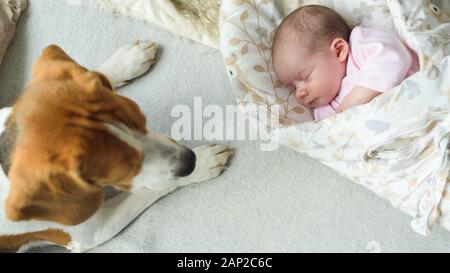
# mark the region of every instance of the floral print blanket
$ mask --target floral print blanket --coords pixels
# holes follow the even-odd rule
[[[253,0],[225,0],[221,9],[221,48],[239,108],[247,118],[264,124],[270,132],[270,137],[297,151],[319,160],[352,181],[370,189],[379,196],[389,201],[392,205],[413,217],[411,225],[414,230],[423,235],[429,234],[434,225],[439,224],[450,231],[450,183],[448,177],[450,163],[448,159],[450,126],[450,19],[434,1],[426,0],[411,1],[407,0]],[[290,93],[276,78],[272,70],[270,49],[275,30],[282,18],[295,8],[308,4],[321,4],[334,9],[344,17],[350,25],[375,26],[395,30],[408,46],[419,55],[421,71],[407,79],[401,84],[365,105],[358,106],[319,122],[314,121],[311,111],[300,105]],[[277,118],[261,119],[259,114],[261,107]]]

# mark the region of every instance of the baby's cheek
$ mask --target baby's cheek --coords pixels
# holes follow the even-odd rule
[[[333,98],[338,95],[341,85],[341,79],[337,78],[333,81],[330,81],[329,84],[328,91]]]
[[[324,97],[320,97],[322,98],[318,99],[317,103],[316,108],[321,107],[323,107],[329,105],[331,101],[330,99]]]

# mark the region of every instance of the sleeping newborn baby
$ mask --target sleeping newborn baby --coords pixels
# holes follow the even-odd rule
[[[367,103],[380,94],[398,85],[405,79],[419,70],[418,58],[394,33],[379,29],[371,28],[356,27],[352,30],[336,12],[323,6],[310,5],[298,9],[285,18],[277,30],[272,47],[274,70],[279,80],[293,92],[300,103],[309,108],[313,108],[315,119],[320,120],[331,116],[354,106]]]

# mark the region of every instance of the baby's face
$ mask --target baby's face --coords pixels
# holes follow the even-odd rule
[[[279,45],[274,57],[274,70],[279,80],[284,84],[293,92],[300,103],[309,108],[315,108],[328,105],[338,94],[342,80],[345,76],[346,72],[346,63],[339,60],[335,51],[331,48],[325,52],[312,53],[304,46],[298,43],[297,39],[286,39]]]

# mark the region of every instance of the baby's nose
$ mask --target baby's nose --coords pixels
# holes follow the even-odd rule
[[[307,90],[303,89],[299,90],[296,93],[296,97],[300,100],[302,100],[306,98],[309,94]]]

